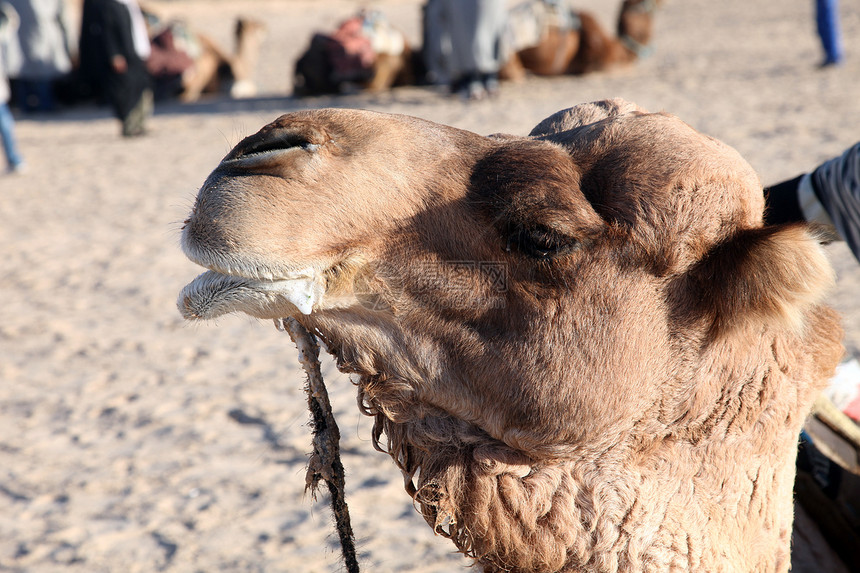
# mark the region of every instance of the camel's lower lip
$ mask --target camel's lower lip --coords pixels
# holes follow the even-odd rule
[[[325,290],[324,284],[313,269],[308,269],[295,273],[292,277],[276,280],[260,280],[225,274],[213,271],[203,273],[182,289],[176,304],[184,318],[191,320],[200,320],[211,319],[232,312],[242,312],[260,318],[277,318],[299,312],[309,315]]]

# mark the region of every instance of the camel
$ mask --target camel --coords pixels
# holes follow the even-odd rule
[[[382,12],[375,10],[361,10],[357,15],[344,21],[332,35],[315,33],[308,47],[295,64],[294,79],[294,92],[298,97],[365,90],[372,92],[381,92],[396,86],[415,83],[414,61],[416,57],[404,34],[392,25]]]
[[[839,317],[821,302],[833,276],[815,230],[803,225],[763,226],[763,189],[753,169],[731,147],[701,134],[668,113],[650,113],[626,101],[612,100],[575,106],[544,119],[528,136],[480,135],[412,117],[346,109],[311,110],[286,114],[239,143],[208,177],[182,230],[182,249],[191,260],[208,269],[181,291],[177,304],[185,319],[202,320],[237,311],[268,320],[291,316],[320,337],[343,371],[357,375],[359,408],[374,419],[373,442],[403,470],[406,489],[435,533],[447,537],[486,572],[589,571],[788,571],[793,514],[792,495],[798,432],[816,395],[833,373],[842,353]]]
[[[260,48],[266,34],[266,24],[256,20],[245,18],[239,18],[236,23],[235,32],[235,51],[231,54],[223,51],[214,41],[204,34],[196,34],[200,47],[200,52],[195,59],[194,72],[183,78],[183,90],[180,96],[181,101],[188,102],[197,101],[203,93],[213,93],[226,90],[232,98],[244,98],[256,96],[256,85],[253,78],[259,56]]]
[[[228,53],[206,34],[193,31],[181,21],[171,21],[160,25],[152,39],[153,54],[147,63],[150,72],[157,82],[164,85],[164,90],[176,92],[180,100],[187,103],[198,101],[204,93],[227,93],[234,98],[246,98],[255,96],[257,92],[254,76],[261,46],[266,34],[266,25],[258,20],[241,17],[235,23],[235,47],[233,53]]]
[[[522,80],[527,72],[547,76],[596,72],[630,64],[636,60],[649,54],[653,25],[653,15],[659,3],[655,0],[624,0],[619,13],[616,38],[609,35],[590,12],[575,10],[565,2],[547,2],[543,0],[531,0],[511,10],[509,26],[512,54],[500,71],[501,78],[517,81]]]

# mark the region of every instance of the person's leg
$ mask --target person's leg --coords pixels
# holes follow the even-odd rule
[[[498,91],[498,79],[499,71],[503,63],[503,40],[507,24],[508,10],[505,0],[479,0],[479,14],[475,39],[475,48],[477,68],[484,90],[491,96]]]
[[[40,80],[34,81],[34,90],[38,100],[37,111],[49,112],[54,110],[55,106],[54,102],[53,85],[53,81],[49,79]]]
[[[497,73],[501,65],[502,38],[507,20],[507,6],[505,0],[478,0],[473,41],[473,49],[476,69],[481,73],[486,74]]]
[[[149,116],[151,115],[153,107],[153,96],[151,90],[145,89],[142,93],[138,102],[127,115],[122,120],[122,135],[128,137],[140,136],[146,133],[146,123]]]
[[[448,19],[448,27],[450,34],[451,51],[450,64],[451,79],[456,82],[476,71],[475,55],[473,49],[473,43],[477,19],[477,0],[446,0],[442,3],[445,7],[445,15]]]
[[[17,171],[23,164],[23,160],[18,150],[14,134],[14,119],[7,103],[0,103],[0,138],[2,141],[6,157],[10,171]]]
[[[451,80],[451,65],[450,61],[452,48],[450,35],[449,16],[447,12],[450,4],[444,0],[428,0],[422,9],[423,19],[422,36],[423,34],[422,55],[426,71],[426,80],[435,85],[450,84]]]
[[[28,112],[28,86],[26,81],[21,79],[10,80],[10,86],[12,90],[12,103],[23,112]]]
[[[816,0],[816,18],[817,30],[820,37],[825,54],[825,58],[823,65],[831,65],[840,63],[843,57],[839,24],[838,0]]]

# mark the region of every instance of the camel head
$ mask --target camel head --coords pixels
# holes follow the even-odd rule
[[[763,192],[754,171],[735,151],[667,114],[649,112],[616,100],[578,106],[546,118],[528,137],[483,136],[410,117],[353,110],[316,110],[286,114],[238,144],[206,179],[182,233],[182,246],[189,259],[209,269],[183,289],[177,305],[187,319],[209,319],[231,311],[272,319],[292,315],[323,340],[342,370],[358,374],[361,408],[377,418],[374,440],[387,437],[386,447],[409,478],[408,487],[430,524],[491,570],[555,570],[599,561],[622,569],[648,557],[667,522],[678,536],[698,527],[696,551],[703,554],[721,533],[708,529],[732,510],[694,501],[724,479],[722,464],[779,464],[772,486],[779,490],[778,519],[752,523],[787,545],[793,444],[805,411],[839,356],[839,330],[832,315],[819,304],[832,275],[815,235],[803,226],[762,228]],[[640,521],[649,533],[634,543],[623,516]],[[757,563],[759,548],[739,547],[748,563]],[[711,443],[731,438],[744,445],[724,449]],[[778,383],[791,388],[789,401],[780,402]],[[776,442],[787,463],[772,460]]]

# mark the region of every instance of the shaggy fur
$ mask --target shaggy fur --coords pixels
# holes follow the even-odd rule
[[[291,314],[322,337],[344,371],[358,374],[360,408],[375,418],[373,443],[393,457],[428,524],[489,571],[784,571],[788,570],[796,439],[806,412],[841,356],[841,333],[835,313],[820,304],[832,275],[814,232],[802,226],[762,227],[763,193],[754,171],[731,148],[698,133],[669,114],[650,114],[625,101],[580,105],[547,118],[527,137],[481,136],[412,118],[348,110],[307,111],[286,115],[239,144],[205,182],[182,236],[188,257],[212,270],[184,289],[178,305],[187,318],[207,318],[238,310],[267,319]],[[321,289],[309,315],[299,315],[293,299],[275,294],[285,284]]]

